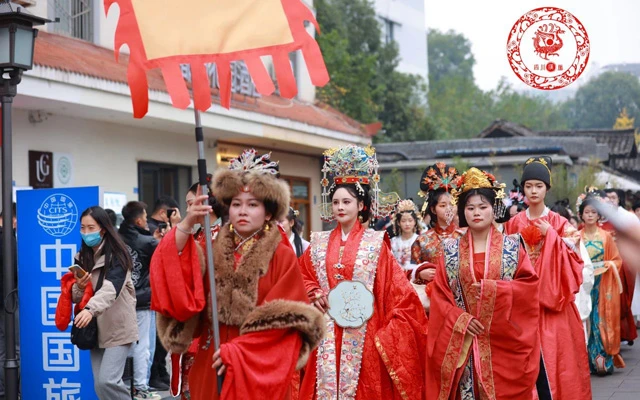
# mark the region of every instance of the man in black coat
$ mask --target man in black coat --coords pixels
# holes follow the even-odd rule
[[[132,278],[136,291],[136,308],[139,336],[139,341],[133,346],[134,370],[134,398],[154,399],[160,399],[160,396],[149,390],[149,383],[148,374],[151,362],[150,353],[151,328],[153,312],[150,308],[151,302],[151,291],[149,275],[149,269],[151,258],[159,242],[159,236],[155,238],[148,229],[147,219],[146,204],[138,201],[131,201],[124,206],[122,212],[124,220],[120,226],[119,231],[120,235],[129,248],[133,263]]]

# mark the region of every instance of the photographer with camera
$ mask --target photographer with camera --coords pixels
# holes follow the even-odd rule
[[[169,230],[182,219],[177,201],[169,196],[161,196],[155,201],[153,213],[147,220],[149,227],[149,231],[153,234],[159,229],[161,233]]]

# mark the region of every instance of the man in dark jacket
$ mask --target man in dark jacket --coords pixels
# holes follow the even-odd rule
[[[147,219],[146,204],[138,201],[130,201],[123,207],[122,212],[124,220],[119,229],[120,236],[130,249],[130,253],[133,261],[132,278],[136,291],[136,309],[139,334],[139,341],[133,346],[134,370],[134,399],[161,399],[159,395],[149,391],[148,372],[150,365],[150,332],[153,312],[150,308],[151,298],[151,290],[149,276],[149,269],[151,258],[158,244],[158,240],[151,233],[148,228]]]

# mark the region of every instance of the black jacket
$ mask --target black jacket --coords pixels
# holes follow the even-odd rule
[[[119,233],[125,243],[129,248],[133,263],[132,278],[136,291],[136,301],[137,299],[136,309],[141,310],[150,309],[151,297],[151,291],[149,275],[149,270],[151,258],[158,244],[158,240],[154,238],[149,231],[126,222],[123,222],[120,226]]]

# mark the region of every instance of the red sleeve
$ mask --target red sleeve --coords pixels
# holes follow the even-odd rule
[[[285,398],[295,367],[302,341],[300,336],[296,331],[290,330],[275,329],[239,336],[230,342],[221,346],[221,353],[222,361],[227,367],[221,399],[232,400],[244,400],[281,399]]]
[[[424,350],[426,345],[427,325],[427,320],[424,310],[416,293],[397,264],[388,246],[383,243],[380,255],[375,285],[379,288],[380,292],[376,291],[377,295],[382,294],[384,307],[384,326],[376,332],[376,347],[384,363],[388,373],[394,378],[394,383],[399,393],[405,392],[410,399],[419,399],[423,397],[424,377],[423,371],[425,360]]]
[[[229,400],[236,399],[240,400],[251,399],[260,400],[270,398],[277,399],[284,398],[292,378],[302,345],[301,333],[296,329],[269,329],[243,334],[220,346],[222,361],[227,367],[221,398]],[[253,312],[258,312],[261,306],[275,300],[287,300],[299,303],[308,304],[298,261],[290,246],[281,243],[272,258],[267,275],[261,279],[259,286],[259,298],[264,299]]]
[[[314,297],[313,293],[319,290],[321,290],[313,264],[312,264],[310,252],[311,252],[312,246],[311,245],[299,259],[299,263],[301,271],[303,277],[305,290],[310,300]]]
[[[462,310],[456,303],[449,284],[444,263],[444,255],[439,260],[436,270],[436,276],[434,280],[431,301],[427,350],[426,392],[428,398],[449,398],[449,396],[439,392],[441,388],[450,393],[459,377],[458,370],[458,362],[463,355],[465,334],[469,323],[472,319],[472,315]]]
[[[523,247],[520,248],[519,263],[513,281],[502,280],[496,281],[482,280],[481,299],[482,304],[493,304],[493,309],[489,311],[491,353],[491,364],[496,384],[500,384],[501,397],[510,399],[527,398],[535,384],[539,370],[539,357],[540,345],[538,333],[539,323],[538,278]],[[487,328],[486,317],[481,317],[480,322]],[[495,285],[495,290],[490,286]]]
[[[156,249],[151,260],[150,271],[150,282],[152,290],[151,309],[182,322],[187,321],[204,309],[206,303],[201,263],[201,256],[194,238],[190,237],[181,254],[177,250],[175,238],[175,227],[165,235]]]
[[[545,307],[554,311],[560,311],[574,302],[576,293],[578,292],[583,279],[582,275],[583,263],[580,255],[566,244],[553,226],[548,229],[538,262],[538,273],[540,280],[540,303]]]

